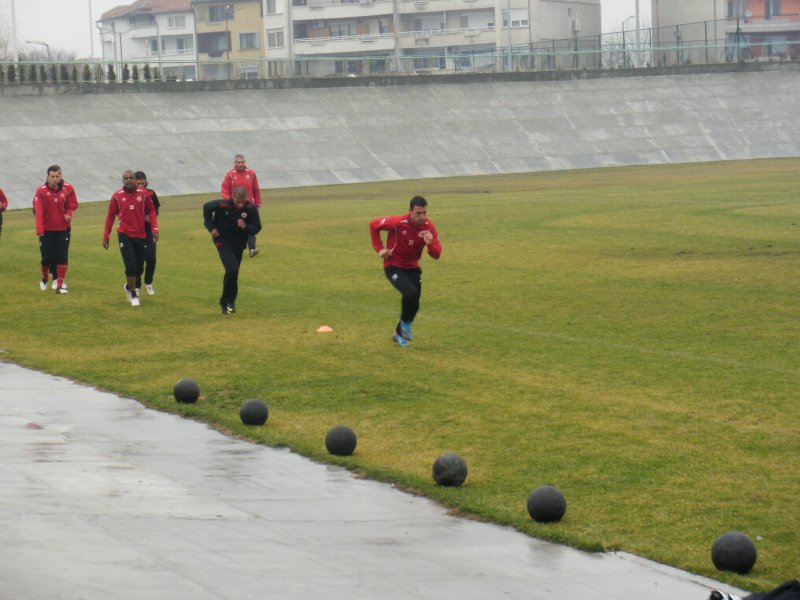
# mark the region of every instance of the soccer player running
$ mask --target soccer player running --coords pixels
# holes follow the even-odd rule
[[[384,273],[391,283],[402,295],[400,320],[393,336],[393,341],[401,347],[406,347],[413,338],[411,325],[419,309],[422,286],[421,278],[422,272],[418,264],[424,250],[434,259],[438,259],[443,251],[435,226],[427,217],[427,200],[421,196],[411,198],[408,215],[390,216],[373,219],[370,223],[370,230],[373,248],[384,261]],[[388,232],[385,246],[380,235],[382,231]]]
[[[74,212],[78,207],[78,201],[73,186],[63,181],[61,168],[57,165],[48,166],[46,183],[36,190],[33,201],[36,233],[39,237],[41,260],[41,270],[40,289],[46,292],[49,274],[53,272],[54,286],[57,294],[66,294],[67,290],[64,284],[68,263],[68,256],[72,217]]]
[[[233,189],[232,199],[220,199],[207,202],[203,207],[204,225],[211,235],[225,270],[222,293],[219,302],[222,314],[226,315],[237,312],[235,302],[238,295],[238,276],[244,250],[247,246],[248,236],[258,234],[262,227],[258,210],[254,203],[247,199],[247,192],[244,187],[240,186]]]
[[[127,281],[124,286],[124,290],[132,307],[140,306],[140,301],[136,281],[142,275],[147,242],[147,234],[145,224],[148,217],[152,230],[153,240],[158,241],[158,225],[155,207],[146,189],[136,187],[134,171],[128,170],[122,174],[123,187],[112,195],[107,213],[103,238],[103,248],[108,250],[110,234],[115,218],[119,219],[117,233]]]
[[[144,259],[145,263],[144,268],[144,283],[147,294],[151,296],[155,295],[153,284],[156,262],[156,242],[153,236],[152,227],[149,221],[149,215],[145,214],[145,227],[147,238],[147,244]],[[134,175],[136,185],[141,188],[146,190],[150,195],[151,200],[155,208],[156,215],[159,214],[160,206],[160,202],[154,189],[149,188],[146,175],[143,171],[136,171]],[[136,289],[141,289],[141,278],[137,278]]]
[[[232,199],[234,190],[238,187],[242,187],[245,189],[246,199],[255,205],[256,209],[260,209],[262,202],[258,180],[255,172],[246,166],[245,158],[243,154],[236,154],[234,162],[234,166],[225,176],[221,185],[221,195],[222,199]],[[256,248],[256,236],[253,234],[248,236],[247,244],[250,258],[255,256],[260,252]]]

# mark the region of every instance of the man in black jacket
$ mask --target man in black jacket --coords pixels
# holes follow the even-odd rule
[[[235,187],[232,199],[221,199],[208,202],[203,206],[204,224],[211,235],[225,270],[220,306],[223,314],[227,315],[236,312],[235,302],[238,294],[238,276],[244,250],[247,246],[248,237],[259,233],[262,228],[257,207],[246,198],[246,191],[244,187]]]

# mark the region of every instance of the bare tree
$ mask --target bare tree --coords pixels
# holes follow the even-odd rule
[[[13,60],[13,47],[11,43],[11,36],[7,29],[5,22],[0,22],[0,60]]]
[[[638,34],[635,29],[625,30],[623,24],[616,24],[615,31],[602,35],[603,63],[604,68],[625,68],[649,66],[650,49],[652,36],[649,22],[641,22]]]

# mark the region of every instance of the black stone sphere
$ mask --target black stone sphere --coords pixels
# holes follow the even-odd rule
[[[449,487],[456,487],[462,485],[467,478],[468,472],[466,463],[462,457],[455,453],[449,452],[439,456],[435,461],[432,468],[433,477],[438,485]]]
[[[356,448],[357,442],[356,434],[349,427],[338,425],[328,431],[325,438],[325,445],[330,454],[341,456],[348,456],[352,454]]]
[[[757,552],[754,542],[745,534],[738,532],[728,532],[717,538],[712,547],[712,562],[719,571],[731,571],[740,574],[747,574],[755,564],[757,557]]]
[[[173,392],[176,400],[183,403],[192,403],[196,402],[200,394],[200,390],[198,385],[193,379],[181,379],[175,384]]]
[[[268,420],[269,412],[267,405],[262,400],[253,398],[245,401],[242,405],[239,412],[242,422],[246,425],[263,425]]]
[[[567,506],[565,497],[563,493],[555,487],[548,485],[542,485],[532,491],[528,498],[527,505],[527,509],[532,519],[537,522],[547,523],[560,521],[566,511]]]

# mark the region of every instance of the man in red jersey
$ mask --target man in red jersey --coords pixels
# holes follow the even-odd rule
[[[155,295],[155,291],[153,287],[154,276],[157,259],[156,252],[157,245],[152,235],[152,229],[148,220],[146,219],[145,226],[147,237],[147,246],[145,255],[144,280],[144,286],[148,295]],[[155,190],[149,188],[146,174],[142,171],[137,171],[134,173],[136,186],[145,189],[149,194],[157,215],[160,209],[160,202]],[[141,288],[141,280],[137,280],[136,289]]]
[[[246,166],[245,156],[241,154],[235,155],[234,167],[225,176],[221,185],[221,198],[229,200],[233,198],[234,190],[238,187],[243,187],[246,191],[246,199],[255,205],[256,209],[260,209],[262,203],[260,190],[258,180],[255,172]],[[256,236],[252,234],[248,236],[247,245],[250,257],[254,257],[259,252],[256,248]]]
[[[435,225],[427,219],[427,200],[421,196],[415,196],[411,199],[409,214],[378,218],[369,222],[373,248],[383,260],[385,275],[396,289],[402,294],[401,307],[401,316],[392,340],[402,347],[408,346],[409,341],[413,339],[411,325],[419,309],[419,304],[422,288],[419,262],[424,248],[433,259],[437,259],[441,256],[442,248]],[[386,245],[382,242],[381,231],[388,231]]]
[[[48,275],[53,271],[56,294],[66,294],[67,290],[64,281],[67,270],[69,245],[72,217],[79,204],[73,186],[63,181],[61,168],[57,165],[48,167],[46,183],[38,188],[33,199],[36,233],[39,237],[41,257],[41,271],[40,290],[47,290]]]
[[[7,209],[8,205],[8,201],[1,187],[0,190],[0,237],[2,233],[3,216],[3,212]]]
[[[153,240],[158,241],[158,228],[156,211],[150,195],[146,190],[136,186],[134,172],[128,169],[122,175],[123,187],[112,195],[107,214],[103,238],[103,248],[108,250],[110,233],[116,217],[119,219],[117,233],[127,281],[124,287],[125,292],[132,306],[139,306],[140,302],[136,281],[142,275],[147,242],[146,216],[152,229]]]

